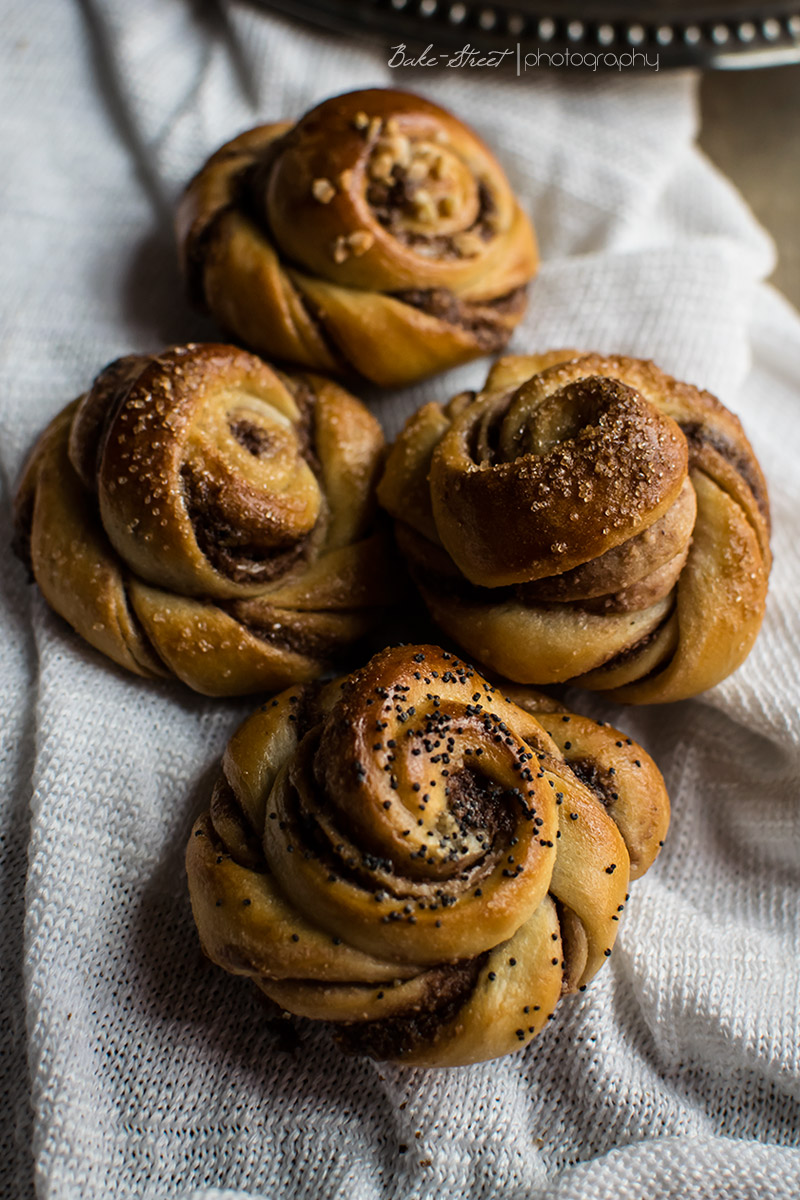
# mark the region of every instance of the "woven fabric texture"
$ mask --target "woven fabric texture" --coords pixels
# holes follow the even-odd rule
[[[182,184],[218,144],[259,120],[300,114],[320,98],[355,86],[386,83],[420,89],[473,123],[494,147],[536,221],[544,262],[513,349],[572,347],[653,357],[664,369],[714,391],[741,416],[768,475],[773,503],[775,565],[765,627],[749,660],[736,675],[702,698],[661,709],[623,711],[596,697],[575,698],[585,712],[618,722],[649,749],[663,770],[674,806],[671,834],[657,866],[636,886],[611,962],[583,995],[570,999],[528,1051],[497,1063],[435,1074],[341,1057],[322,1028],[272,1020],[255,989],[205,962],[193,929],[181,859],[191,820],[205,801],[225,740],[253,702],[211,702],[172,684],[143,683],[100,658],[54,616],[7,555],[1,575],[0,720],[3,1024],[0,1195],[61,1200],[104,1198],[394,1200],[448,1196],[536,1200],[796,1197],[800,1192],[800,720],[796,445],[800,442],[800,318],[766,283],[774,252],[735,192],[694,147],[696,80],[688,74],[539,74],[521,79],[455,69],[391,71],[381,50],[315,33],[244,2],[0,0],[0,131],[3,159],[0,229],[0,461],[4,529],[23,457],[40,427],[114,355],[216,332],[186,307],[177,273],[169,214]],[[478,362],[405,392],[373,398],[389,435],[419,403],[480,383],[487,364]]]

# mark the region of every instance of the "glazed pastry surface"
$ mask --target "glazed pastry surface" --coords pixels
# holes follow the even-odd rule
[[[524,687],[507,698],[457,657],[432,646],[405,646],[381,651],[364,669],[331,684],[293,687],[262,706],[231,738],[210,807],[195,824],[187,849],[187,868],[194,916],[206,955],[232,973],[250,977],[281,1007],[301,1016],[333,1022],[345,1048],[411,1065],[453,1066],[495,1058],[526,1045],[550,1018],[561,995],[584,987],[612,951],[630,880],[652,865],[667,830],[669,805],[661,776],[649,756],[622,733],[569,712]]]
[[[403,385],[502,347],[524,312],[524,288],[538,265],[533,232],[495,158],[473,132],[445,110],[411,93],[377,89],[347,93],[324,102],[297,122],[263,125],[239,136],[216,152],[190,183],[179,207],[177,228],[185,277],[193,299],[252,348],[269,356],[332,373],[353,371],[383,386]]]
[[[763,474],[737,418],[707,392],[669,377],[651,362],[558,350],[549,354],[501,359],[492,370],[482,393],[457,395],[447,406],[428,404],[411,417],[391,450],[378,497],[396,521],[397,539],[435,621],[471,654],[508,679],[535,684],[570,681],[636,704],[684,699],[714,685],[735,670],[749,653],[763,618],[770,565],[768,497]]]
[[[281,688],[290,681],[314,678],[338,651],[374,626],[388,597],[384,538],[375,531],[374,486],[384,442],[379,426],[363,405],[341,388],[318,376],[280,374],[256,357],[232,346],[208,344],[173,347],[158,355],[130,355],[102,370],[89,391],[54,418],[29,457],[16,499],[17,546],[49,603],[91,644],[127,669],[144,676],[176,675],[194,689],[214,696]]]

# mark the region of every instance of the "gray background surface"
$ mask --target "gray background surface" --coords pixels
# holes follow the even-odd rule
[[[705,73],[701,87],[701,147],[740,190],[758,218],[776,240],[779,258],[772,280],[796,306],[800,304],[800,64],[771,69]]]

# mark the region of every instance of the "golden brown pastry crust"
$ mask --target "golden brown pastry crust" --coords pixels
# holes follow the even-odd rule
[[[131,355],[107,366],[87,393],[56,416],[37,443],[25,468],[16,501],[17,540],[47,601],[90,643],[124,667],[146,677],[176,675],[195,690],[214,696],[283,688],[289,681],[315,678],[337,652],[372,627],[388,599],[384,538],[375,529],[374,485],[384,446],[379,424],[353,396],[321,377],[278,374],[257,357],[231,346],[209,344],[174,347],[158,355]]]
[[[396,520],[397,539],[435,621],[474,656],[500,674],[523,683],[571,682],[612,692],[615,698],[636,704],[684,699],[718,683],[740,665],[752,647],[764,614],[770,562],[768,493],[760,467],[736,417],[710,394],[671,378],[648,361],[558,350],[547,354],[502,359],[495,365],[482,392],[457,396],[445,407],[430,403],[411,417],[389,454],[378,498]]]
[[[187,850],[187,869],[194,916],[206,955],[232,973],[249,976],[276,1002],[293,1013],[334,1022],[346,1047],[414,1066],[453,1066],[494,1058],[524,1046],[542,1028],[562,994],[584,987],[611,952],[630,881],[650,867],[666,834],[670,809],[660,773],[645,752],[622,733],[559,708],[530,689],[516,689],[512,702],[454,655],[427,645],[383,650],[362,670],[331,684],[292,688],[261,707],[230,740],[210,807],[194,826]]]
[[[177,230],[185,276],[194,301],[210,310],[222,324],[260,353],[329,372],[351,369],[384,386],[405,384],[502,347],[524,312],[524,287],[536,271],[537,254],[531,225],[516,201],[501,167],[475,134],[449,113],[415,94],[374,88],[334,97],[312,110],[297,123],[268,124],[242,134],[216,152],[189,185],[178,209]]]

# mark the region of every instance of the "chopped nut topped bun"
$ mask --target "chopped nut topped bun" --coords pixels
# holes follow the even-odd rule
[[[330,372],[353,371],[383,386],[403,385],[503,347],[523,312],[525,287],[538,266],[533,231],[496,159],[474,133],[448,112],[411,93],[373,88],[328,99],[297,122],[265,125],[240,135],[216,152],[190,183],[178,210],[177,227],[185,276],[193,299],[253,349],[274,357]]]

